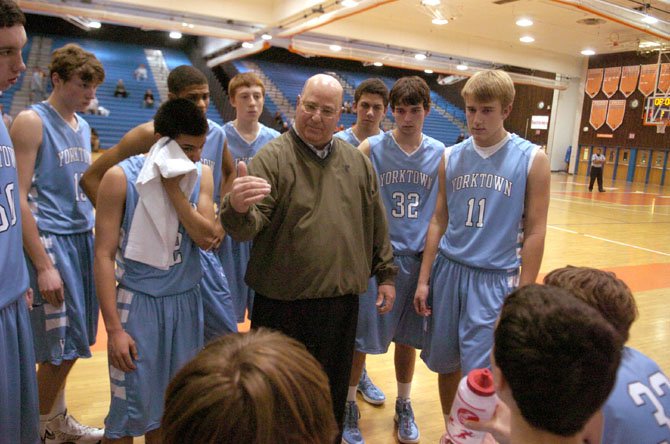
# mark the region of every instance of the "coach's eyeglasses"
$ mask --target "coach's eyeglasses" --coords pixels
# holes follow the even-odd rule
[[[328,119],[334,118],[337,114],[337,111],[335,109],[328,107],[320,107],[315,103],[302,101],[301,104],[303,111],[308,114],[313,115],[319,113],[321,118]]]

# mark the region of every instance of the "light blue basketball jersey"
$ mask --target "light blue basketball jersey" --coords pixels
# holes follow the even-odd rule
[[[125,258],[125,251],[127,244],[126,234],[129,233],[139,195],[135,186],[135,182],[145,160],[143,156],[135,156],[123,161],[119,165],[123,170],[126,176],[126,199],[124,215],[121,228],[121,236],[119,249],[116,256],[117,267],[116,272],[116,279],[122,287],[157,297],[172,295],[185,292],[196,286],[200,281],[202,274],[198,249],[182,225],[179,223],[177,242],[174,251],[175,264],[167,270],[161,270],[142,263]],[[198,174],[198,181],[190,199],[191,204],[195,206],[198,201],[201,170],[201,164],[197,162]]]
[[[391,131],[369,138],[371,161],[376,172],[382,198],[386,210],[390,237],[394,253],[402,255],[422,253],[430,220],[433,214],[437,198],[439,165],[445,149],[444,143],[423,134],[420,146],[411,154],[407,154],[396,142]]]
[[[222,160],[225,137],[223,130],[216,122],[208,119],[209,128],[207,134],[201,157],[201,163],[210,167],[213,174],[213,200],[217,209],[217,213],[221,202],[220,190],[222,179]]]
[[[353,127],[341,131],[335,134],[334,133],[334,137],[337,137],[349,143],[355,147],[358,147],[361,143],[355,135],[353,131]]]
[[[523,226],[524,204],[527,177],[538,147],[514,134],[510,134],[508,141],[493,154],[485,158],[475,151],[471,138],[448,148],[445,153],[447,206],[449,217],[448,226],[438,248],[447,258],[471,267],[496,270],[512,270],[521,266],[520,253],[523,240]]]
[[[91,163],[90,128],[88,123],[76,114],[78,129],[73,129],[48,102],[41,102],[30,107],[41,117],[43,127],[42,143],[36,157],[32,187],[29,198],[34,217],[40,230],[58,234],[73,234],[92,230],[94,223],[93,206],[79,186],[79,181]]]
[[[622,360],[618,370],[615,386],[603,407],[604,423],[604,429],[602,443],[613,444],[648,443],[670,443],[670,381],[655,362],[635,349],[624,347]]]
[[[19,188],[14,148],[4,123],[0,125],[0,252],[0,274],[3,278],[2,291],[0,291],[0,309],[10,304],[23,295],[28,286],[28,276],[23,251],[22,230],[19,197]]]
[[[261,147],[281,134],[277,131],[259,123],[260,128],[256,139],[249,144],[238,132],[232,121],[225,124],[223,128],[227,142],[228,147],[234,160],[235,167],[239,161],[243,161],[248,164]]]

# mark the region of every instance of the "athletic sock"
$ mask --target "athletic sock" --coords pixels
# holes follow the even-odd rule
[[[403,399],[408,399],[410,398],[411,388],[412,383],[405,383],[397,382],[398,398]]]
[[[356,398],[357,386],[349,386],[348,390],[347,401],[347,402],[352,401],[356,401]]]

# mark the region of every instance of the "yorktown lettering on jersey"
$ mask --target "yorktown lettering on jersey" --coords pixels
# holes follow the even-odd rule
[[[504,177],[492,174],[478,173],[472,173],[459,176],[451,180],[452,185],[452,189],[454,192],[467,188],[482,188],[493,189],[504,194],[506,196],[511,197],[512,187],[512,182],[505,178]]]
[[[383,187],[390,184],[405,183],[418,184],[430,190],[432,187],[433,181],[433,177],[420,171],[408,169],[400,169],[389,171],[379,174],[379,178],[380,186]]]
[[[214,160],[207,159],[203,158],[201,158],[201,163],[204,165],[206,165],[213,169],[215,164]]]
[[[2,145],[0,145],[0,168],[9,167],[16,168],[15,152],[13,147]]]
[[[84,148],[80,147],[71,147],[58,152],[59,164],[60,167],[75,162],[83,162],[91,165],[91,153]]]

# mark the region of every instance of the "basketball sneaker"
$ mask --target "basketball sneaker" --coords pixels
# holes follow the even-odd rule
[[[394,420],[397,424],[398,428],[397,436],[400,443],[407,444],[419,443],[419,431],[414,419],[414,416],[410,400],[398,398],[395,405],[395,413]]]
[[[372,382],[367,373],[367,372],[364,366],[361,377],[357,386],[357,391],[360,392],[365,401],[371,404],[376,405],[380,405],[384,403],[386,398],[384,393]]]
[[[104,429],[91,427],[80,424],[77,420],[66,412],[52,418],[45,426],[42,436],[42,442],[45,444],[62,444],[66,443],[83,444],[99,444],[103,438]]]
[[[358,425],[358,421],[360,417],[360,413],[357,405],[355,401],[347,401],[345,409],[345,414],[343,424],[342,444],[364,444],[364,440]]]

